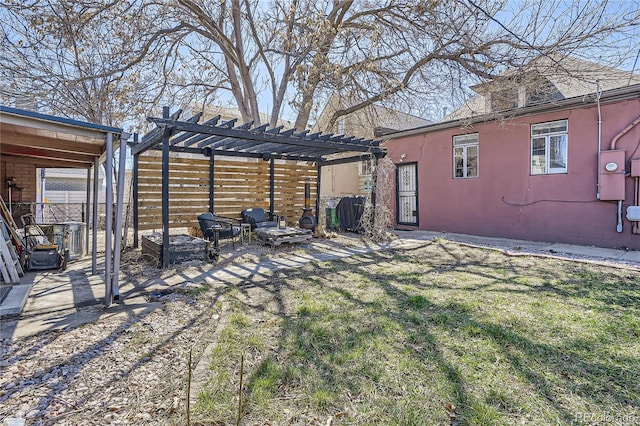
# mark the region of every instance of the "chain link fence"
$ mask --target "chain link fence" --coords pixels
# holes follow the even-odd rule
[[[86,203],[58,203],[16,202],[11,204],[10,209],[15,222],[18,227],[23,226],[25,222],[28,223],[28,216],[34,217],[37,224],[46,224],[70,222],[89,222],[86,217]],[[98,230],[105,230],[106,203],[98,203]],[[127,213],[128,205],[124,203],[124,213]],[[126,214],[123,214],[123,220],[126,220]],[[115,203],[112,210],[115,212]]]

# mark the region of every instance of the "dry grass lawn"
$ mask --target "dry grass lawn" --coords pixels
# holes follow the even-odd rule
[[[333,262],[311,264],[299,269],[278,274],[265,283],[228,288],[224,295],[226,321],[214,349],[208,380],[191,412],[192,424],[237,424],[255,425],[321,424],[326,425],[473,425],[640,424],[640,274],[635,270],[527,256],[508,256],[496,251],[465,247],[441,239],[407,250],[384,251]],[[243,384],[240,389],[240,355],[244,356]]]

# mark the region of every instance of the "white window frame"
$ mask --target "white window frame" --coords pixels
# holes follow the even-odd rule
[[[362,176],[368,176],[372,174],[372,166],[371,161],[372,160],[368,159],[360,162],[359,175]]]
[[[453,179],[465,179],[478,177],[479,173],[479,133],[474,133],[472,134],[459,135],[453,137]],[[475,147],[476,151],[475,158],[476,156],[476,171],[475,175],[469,175],[468,165],[469,155],[469,149]],[[457,160],[456,155],[456,149],[462,149],[462,168],[463,176],[456,176],[456,164]]]
[[[530,130],[530,175],[566,174],[568,170],[568,120],[567,119],[548,122],[532,124]],[[557,138],[564,137],[562,151],[562,157],[564,160],[564,167],[552,167],[551,154],[551,145],[552,138]],[[534,141],[544,139],[544,164],[534,164]],[[543,167],[542,171],[538,170]]]

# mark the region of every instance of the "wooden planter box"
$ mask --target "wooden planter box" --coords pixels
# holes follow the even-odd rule
[[[193,260],[207,260],[207,250],[208,242],[203,239],[182,234],[170,235],[169,248],[169,264],[175,264]],[[162,251],[162,234],[157,233],[142,237],[142,254],[150,256],[158,261],[158,265],[162,265],[163,260]]]

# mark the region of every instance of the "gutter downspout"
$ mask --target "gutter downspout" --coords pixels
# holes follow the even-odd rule
[[[612,139],[610,147],[611,150],[615,150],[617,141],[634,127],[639,124],[640,124],[640,116],[630,124],[624,129],[621,131]]]
[[[601,180],[600,166],[601,158],[602,136],[602,121],[600,101],[601,95],[601,90],[599,82],[600,81],[596,81],[597,88],[596,89],[596,98],[598,118],[598,143],[597,166],[597,190],[596,197],[599,201],[600,198]]]
[[[622,210],[623,212],[623,202],[622,200],[618,200],[617,205],[617,223],[616,230],[618,233],[622,233],[623,229]]]
[[[610,150],[615,150],[618,140],[636,126],[636,125],[640,124],[640,115],[634,121],[616,135],[612,140],[610,146]],[[622,200],[618,200],[618,206],[617,217],[618,217],[616,229],[618,233],[622,232],[623,225],[622,218]],[[623,172],[625,176],[630,172],[626,170],[626,161],[625,163]]]
[[[638,206],[639,204],[640,206],[640,177],[634,177],[634,205]],[[635,234],[640,234],[640,222],[635,222],[633,223],[632,228],[632,233]]]

